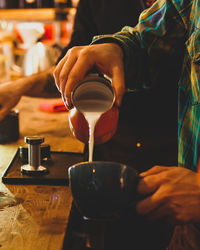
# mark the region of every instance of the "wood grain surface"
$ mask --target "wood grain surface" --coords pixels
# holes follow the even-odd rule
[[[5,250],[61,250],[62,246],[72,201],[72,197],[69,187],[65,186],[31,185],[5,185],[0,181],[0,249]],[[20,139],[16,142],[0,145],[0,174],[1,176],[11,160],[19,146],[24,144],[24,136],[31,135],[39,135],[45,137],[45,143],[50,144],[51,150],[58,151],[83,152],[84,145],[73,137],[68,125],[68,117],[66,112],[54,113],[46,113],[39,110],[38,104],[45,99],[23,97],[17,107],[19,111]]]
[[[7,185],[7,191],[0,194],[6,194],[5,202],[5,206],[0,208],[0,249],[10,250],[14,249],[21,250],[34,250],[38,249],[47,250],[58,250],[62,249],[62,246],[71,206],[72,197],[70,192],[69,187],[34,186],[25,186]]]

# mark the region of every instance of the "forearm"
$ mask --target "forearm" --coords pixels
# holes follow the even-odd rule
[[[21,78],[15,81],[15,87],[16,93],[20,94],[22,96],[41,97],[49,98],[52,97],[56,97],[60,96],[60,94],[57,89],[55,85],[54,80],[52,73],[55,67],[52,67],[46,71],[36,74],[26,77]]]

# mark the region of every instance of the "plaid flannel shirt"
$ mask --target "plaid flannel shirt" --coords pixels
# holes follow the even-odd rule
[[[199,131],[200,127],[200,91],[199,87],[200,81],[200,1],[196,0],[158,0],[153,4],[151,8],[144,10],[140,16],[137,27],[125,27],[119,32],[113,35],[105,35],[94,37],[93,43],[114,42],[119,44],[123,50],[124,54],[124,66],[126,79],[132,74],[132,79],[136,79],[126,88],[133,89],[152,87],[154,80],[155,72],[159,72],[160,67],[164,66],[170,75],[170,68],[181,60],[182,69],[179,77],[178,86],[178,165],[196,171],[198,159]]]

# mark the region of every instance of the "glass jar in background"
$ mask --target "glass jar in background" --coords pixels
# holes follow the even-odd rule
[[[1,21],[0,24],[0,83],[10,80],[11,68],[13,64],[13,34],[12,29],[13,31],[13,27],[12,23],[4,21]]]
[[[54,0],[54,6],[56,9],[60,9],[63,10],[63,8],[71,7],[70,5],[69,7],[69,3],[71,6],[71,0]]]
[[[8,43],[0,43],[0,83],[2,83],[10,80],[11,71],[12,59],[12,48],[10,44]]]
[[[19,8],[37,8],[38,6],[38,2],[40,5],[40,0],[19,0]]]
[[[71,0],[71,7],[72,7],[76,8],[79,2],[79,0]]]
[[[54,0],[19,0],[19,8],[54,8]]]
[[[8,0],[0,0],[0,9],[14,9],[19,7],[19,2],[18,1]]]
[[[76,7],[79,0],[20,0],[16,1],[12,0],[0,0],[0,9],[8,9],[27,8],[59,8]]]
[[[68,4],[68,0],[54,0],[55,15],[55,19],[58,21],[66,20],[67,18],[67,13],[66,8],[68,7],[67,2]]]
[[[40,0],[38,1],[37,2],[37,8],[54,8],[54,0]]]

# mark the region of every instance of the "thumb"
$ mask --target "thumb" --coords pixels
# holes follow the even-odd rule
[[[112,84],[113,87],[115,91],[116,97],[116,105],[119,106],[121,105],[122,99],[125,92],[125,87],[124,72],[122,64],[121,67],[118,66],[113,69]]]

